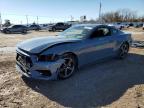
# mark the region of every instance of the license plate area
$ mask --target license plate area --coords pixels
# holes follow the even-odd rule
[[[28,57],[24,55],[17,53],[16,59],[18,63],[22,65],[25,69],[26,70],[28,71],[32,65],[31,59]]]

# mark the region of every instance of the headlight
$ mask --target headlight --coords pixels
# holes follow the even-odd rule
[[[55,61],[59,59],[59,56],[58,55],[50,54],[48,55],[42,55],[38,56],[38,61]]]

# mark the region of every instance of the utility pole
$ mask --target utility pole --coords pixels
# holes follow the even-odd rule
[[[0,14],[0,30],[2,27],[2,22],[1,11]]]
[[[39,17],[37,15],[37,25],[39,22]]]
[[[72,22],[74,19],[74,18],[71,14],[70,19]]]
[[[26,15],[27,27],[29,23],[28,20],[28,15]]]
[[[100,0],[100,4],[99,11],[99,20],[101,24],[101,9],[102,7],[101,0]]]

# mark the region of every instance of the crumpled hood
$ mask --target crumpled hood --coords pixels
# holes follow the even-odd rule
[[[17,45],[17,48],[21,49],[30,53],[35,53],[33,54],[39,53],[48,48],[56,44],[67,42],[74,42],[79,40],[81,39],[74,39],[66,38],[58,36],[50,36],[46,37],[43,37],[30,39],[22,42]]]

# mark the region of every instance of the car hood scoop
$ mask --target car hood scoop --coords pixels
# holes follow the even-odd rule
[[[75,42],[76,40],[80,40],[78,39],[74,39],[66,38],[58,36],[57,37],[51,36],[47,37],[43,37],[30,39],[20,43],[20,44],[17,45],[18,48],[24,51],[35,54],[40,53],[44,50],[54,45],[67,42]]]

